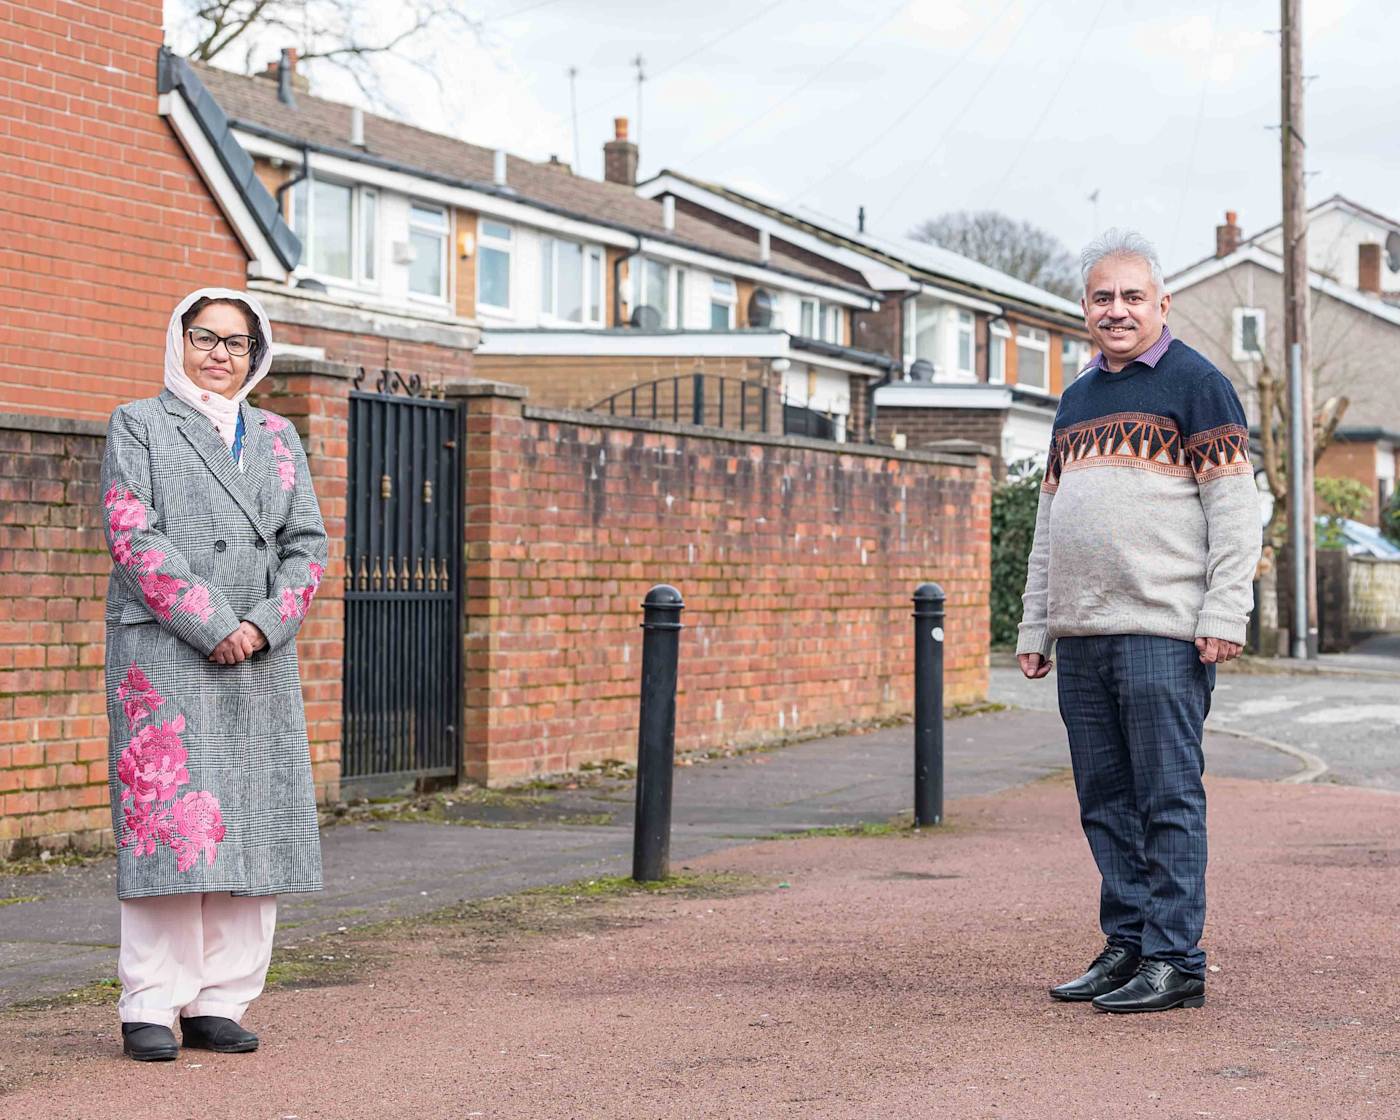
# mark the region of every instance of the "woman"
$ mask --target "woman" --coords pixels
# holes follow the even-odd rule
[[[106,607],[106,671],[111,801],[118,848],[118,896],[121,901],[120,1002],[124,1052],[137,1060],[172,1060],[180,1048],[171,1029],[179,1017],[184,1046],[225,1052],[254,1051],[258,1037],[239,1026],[243,1013],[262,988],[271,953],[278,893],[321,889],[317,818],[294,638],[324,572],[328,544],[301,443],[286,419],[244,403],[271,365],[269,324],[259,304],[244,292],[204,288],[183,299],[169,321],[162,394],[120,406],[111,417],[102,474],[103,522],[114,564]]]

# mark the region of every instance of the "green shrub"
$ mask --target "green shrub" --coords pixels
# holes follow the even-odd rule
[[[1341,524],[1343,519],[1356,520],[1367,510],[1373,496],[1370,488],[1355,479],[1330,477],[1316,477],[1315,482],[1315,492],[1317,500],[1327,507],[1323,521],[1317,533],[1316,547],[1320,549],[1342,549],[1346,547]]]
[[[1397,489],[1391,496],[1386,508],[1381,512],[1380,529],[1385,538],[1400,546],[1400,489]]]
[[[994,489],[991,504],[991,632],[993,645],[1014,647],[1022,614],[1022,600],[1044,472],[1030,459],[1009,465],[1007,480]]]

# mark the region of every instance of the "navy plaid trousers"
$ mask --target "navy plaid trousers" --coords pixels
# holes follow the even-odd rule
[[[1108,940],[1137,949],[1143,957],[1166,961],[1191,976],[1205,977],[1205,955],[1198,945],[1204,924],[1207,848],[1202,735],[1215,678],[1215,667],[1201,664],[1194,643],[1154,635],[1063,637],[1057,643],[1058,704],[1067,729],[1082,826],[1102,878],[1100,922]]]

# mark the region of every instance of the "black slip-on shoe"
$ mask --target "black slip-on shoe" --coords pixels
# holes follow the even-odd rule
[[[259,1044],[258,1036],[242,1027],[232,1019],[216,1016],[181,1017],[180,1022],[184,1046],[188,1048],[204,1049],[220,1053],[241,1053],[255,1051]]]
[[[1199,1008],[1205,1004],[1205,981],[1182,972],[1167,962],[1156,960],[1143,960],[1134,977],[1122,987],[1098,997],[1091,1002],[1099,1010],[1112,1013],[1132,1013],[1162,1011],[1178,1008]]]
[[[171,1029],[161,1025],[142,1022],[121,1023],[124,1054],[138,1061],[170,1061],[178,1057],[180,1047]]]
[[[1049,994],[1057,1000],[1078,1002],[1092,1000],[1099,996],[1111,992],[1131,980],[1138,968],[1140,959],[1136,950],[1109,941],[1082,976],[1049,989]]]

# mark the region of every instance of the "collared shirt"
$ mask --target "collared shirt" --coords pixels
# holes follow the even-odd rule
[[[1144,364],[1154,369],[1173,341],[1169,328],[1164,322],[1160,338],[1145,351],[1132,361]],[[1105,363],[1103,352],[1101,350],[1084,370],[1098,368],[1110,373]]]

